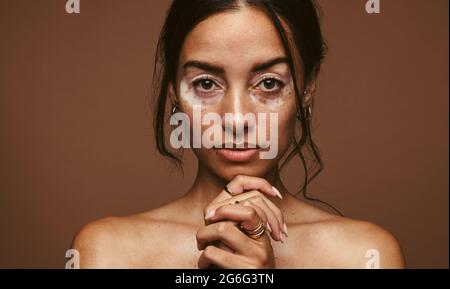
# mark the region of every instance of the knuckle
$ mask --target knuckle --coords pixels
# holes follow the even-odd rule
[[[203,252],[204,257],[208,259],[211,259],[214,253],[214,247],[211,245],[210,245],[206,247]]]
[[[217,233],[220,235],[226,234],[229,230],[229,224],[225,222],[220,222],[216,224],[215,228]]]
[[[251,203],[249,199],[246,200],[240,203],[244,206],[251,206]]]
[[[246,216],[250,219],[252,219],[256,217],[257,216],[258,216],[257,212],[256,211],[253,207],[248,207],[248,209],[246,211]]]
[[[240,183],[244,182],[245,178],[243,175],[237,175],[234,180],[239,183]]]
[[[262,204],[263,200],[264,199],[260,196],[259,195],[255,196],[252,196],[254,197],[250,198],[251,201],[257,204]]]

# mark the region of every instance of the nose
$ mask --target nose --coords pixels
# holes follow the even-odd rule
[[[226,143],[229,143],[230,137],[234,138],[234,143],[245,143],[245,136],[252,132],[255,128],[256,124],[256,117],[248,100],[249,98],[248,92],[246,89],[234,88],[227,92],[223,100],[221,109],[223,122],[222,121],[223,129],[225,133]]]

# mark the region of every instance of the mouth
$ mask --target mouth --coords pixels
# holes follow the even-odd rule
[[[247,162],[254,159],[261,149],[258,145],[250,145],[246,143],[242,144],[238,148],[237,144],[228,144],[228,146],[233,148],[227,148],[225,144],[220,148],[215,149],[216,153],[223,159],[227,161],[234,162]]]

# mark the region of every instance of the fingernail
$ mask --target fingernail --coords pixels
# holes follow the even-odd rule
[[[213,217],[215,213],[215,210],[211,210],[207,212],[205,216],[205,219],[209,219]]]
[[[287,239],[285,235],[283,233],[282,235],[282,239],[281,237],[283,245],[285,242],[286,244]]]
[[[268,231],[272,233],[272,229],[269,223],[267,222],[266,228],[267,226]]]
[[[272,189],[280,199],[284,199],[283,198],[281,194],[278,189],[277,189],[273,186],[272,185]]]
[[[284,243],[284,236],[282,232],[280,232],[278,236],[280,241],[283,243]]]
[[[284,233],[286,234],[286,238],[288,235],[288,231],[286,223],[284,223],[283,225]]]

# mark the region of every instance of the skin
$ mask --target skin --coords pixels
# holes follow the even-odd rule
[[[171,100],[180,110],[191,116],[193,102],[201,102],[204,112],[216,112],[222,115],[226,112],[275,112],[279,114],[279,153],[275,159],[265,160],[257,158],[247,162],[230,162],[220,158],[214,149],[194,149],[199,164],[196,178],[191,188],[180,198],[162,207],[140,214],[124,217],[109,217],[85,225],[75,237],[72,247],[80,251],[81,268],[205,268],[209,267],[232,268],[364,268],[368,260],[365,255],[370,248],[380,251],[380,268],[404,268],[404,259],[398,242],[388,231],[372,223],[340,217],[321,210],[291,196],[281,182],[277,168],[280,159],[288,149],[295,130],[296,120],[295,102],[288,64],[280,63],[255,73],[250,72],[254,66],[285,55],[284,49],[272,24],[265,14],[253,8],[243,8],[238,11],[223,13],[212,16],[200,23],[187,37],[181,52],[178,73],[179,82],[171,86]],[[198,91],[193,94],[192,78],[205,75],[217,82],[217,86],[207,82],[209,98],[198,98]],[[285,81],[285,85],[274,93],[265,93],[266,86],[258,83],[265,76],[276,76]],[[245,235],[237,226],[241,225],[248,230],[255,228],[262,220],[267,230],[261,238],[254,240]],[[217,73],[191,66],[184,68],[185,64],[192,60],[204,62],[222,69],[223,73]],[[315,85],[313,81],[307,88],[306,101],[313,96]],[[233,195],[222,189],[227,183]],[[163,188],[152,193],[164,194]]]

